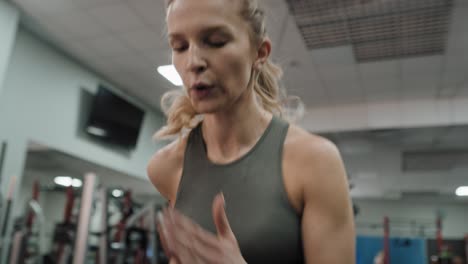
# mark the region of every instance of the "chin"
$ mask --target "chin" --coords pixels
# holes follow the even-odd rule
[[[223,108],[223,105],[218,102],[195,102],[193,105],[197,113],[202,114],[210,114],[215,113],[219,111]]]

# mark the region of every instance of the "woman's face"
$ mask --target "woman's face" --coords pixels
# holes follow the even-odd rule
[[[211,113],[228,108],[247,95],[247,88],[251,75],[253,65],[256,59],[256,51],[251,42],[248,23],[244,21],[240,14],[240,1],[226,0],[175,0],[168,10],[167,19],[169,42],[172,49],[172,60],[174,65],[181,77],[193,106],[198,113]]]

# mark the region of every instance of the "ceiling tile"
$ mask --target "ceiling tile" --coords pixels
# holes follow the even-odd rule
[[[132,1],[128,1],[129,6],[133,8],[136,14],[140,16],[147,24],[151,25],[156,26],[162,31],[165,24],[165,10],[164,1],[146,0],[136,0]]]
[[[393,101],[398,99],[399,97],[399,92],[393,89],[381,89],[377,90],[371,90],[366,92],[366,98],[367,102],[371,102],[388,101]]]
[[[468,84],[465,85],[467,86],[462,87],[464,88],[459,89],[455,95],[455,96],[460,97],[468,97]]]
[[[390,77],[388,76],[383,76],[380,78],[362,78],[362,84],[364,88],[364,90],[368,93],[375,91],[379,92],[384,90],[389,91],[396,93],[398,93],[401,89],[401,83],[399,79]]]
[[[78,4],[77,6],[77,1],[71,0],[49,0],[45,1],[29,0],[12,0],[25,10],[28,14],[34,14],[37,16],[63,12],[74,11],[80,8]]]
[[[321,106],[329,104],[328,94],[324,90],[320,83],[316,81],[311,81],[308,85],[306,89],[296,89],[292,86],[288,86],[286,83],[287,88],[287,92],[288,96],[299,96],[305,105],[309,108]]]
[[[428,99],[435,98],[437,94],[437,92],[435,88],[430,88],[432,89],[411,90],[403,92],[401,96],[402,99],[411,99],[409,100],[416,99]]]
[[[140,52],[140,53],[154,66],[155,72],[158,66],[159,66],[172,64],[172,60],[171,53],[167,47],[166,49],[162,50],[156,50]]]
[[[138,51],[159,51],[163,46],[167,46],[167,42],[164,37],[156,31],[148,27],[132,30],[118,35],[118,37],[124,41],[126,45]]]
[[[301,66],[295,67],[289,66],[291,67],[283,67],[283,73],[284,71],[283,80],[287,84],[287,88],[290,89],[301,90],[305,90],[310,87],[309,83],[317,82],[319,79],[313,67]],[[308,73],[304,75],[304,72]]]
[[[280,24],[276,30],[282,30],[285,25],[285,32],[278,32],[284,34],[279,36],[275,39],[277,42],[273,48],[278,50],[280,54],[283,54],[287,56],[292,56],[297,59],[300,58],[305,58],[302,56],[307,56],[308,52],[309,52],[306,47],[297,28],[296,24],[292,18],[288,14],[286,9],[278,15],[278,19]],[[301,57],[293,56],[300,52]]]
[[[356,65],[348,65],[350,66],[346,66],[326,67],[318,66],[316,67],[317,71],[318,74],[319,72],[320,77],[323,81],[327,82],[342,81],[340,82],[346,81],[351,83],[355,83],[359,82],[359,73]]]
[[[326,92],[330,97],[330,102],[337,104],[351,104],[363,102],[365,97],[361,88],[359,84],[343,81],[332,81],[334,82],[327,81],[326,86]]]
[[[468,68],[464,68],[451,64],[453,65],[447,65],[447,67],[443,74],[442,79],[442,87],[445,88],[457,87],[461,85],[464,81],[468,73]]]
[[[427,56],[423,57],[411,58],[401,60],[401,65],[402,77],[409,76],[416,74],[423,74],[428,76],[440,73],[442,68],[443,56]]]
[[[360,63],[358,66],[363,80],[368,79],[392,78],[396,79],[399,78],[400,70],[399,65],[399,61],[395,60],[389,61],[376,62],[366,63]]]
[[[74,11],[72,12],[58,13],[45,17],[43,17],[43,21],[48,24],[52,24],[58,25],[66,30],[68,35],[74,38],[91,38],[100,36],[105,35],[110,33],[109,29],[101,24],[95,19],[90,15],[83,11],[79,12]]]
[[[84,43],[76,41],[67,41],[61,43],[65,49],[77,58],[85,61],[90,62],[97,61],[96,57],[97,58],[99,58],[99,54],[91,47],[87,45]],[[99,61],[103,61],[100,58]]]
[[[434,89],[437,87],[438,83],[438,78],[433,76],[417,75],[416,76],[408,77],[402,80],[402,82],[403,92],[413,90]]]
[[[129,32],[127,31],[145,27],[142,19],[137,16],[132,8],[127,5],[122,3],[121,3],[96,7],[89,9],[88,12],[96,19],[111,29],[114,33]]]
[[[354,60],[353,50],[351,46],[344,46],[342,47],[317,49],[310,51],[310,57],[314,64],[321,67],[337,67],[353,65],[355,64],[355,58]]]
[[[450,34],[467,34],[466,31],[466,25],[468,25],[468,7],[466,4],[463,6],[456,6],[453,11],[452,17],[452,21],[451,25],[450,30],[449,29]]]
[[[117,54],[129,53],[130,51],[120,40],[115,37],[111,35],[105,35],[107,36],[96,37],[98,38],[87,39],[83,41],[84,44],[94,49],[100,56],[104,57],[113,56]]]
[[[106,6],[116,4],[121,4],[124,2],[121,0],[81,0],[77,1],[74,1],[77,3],[74,3],[84,9],[89,9],[101,6]]]

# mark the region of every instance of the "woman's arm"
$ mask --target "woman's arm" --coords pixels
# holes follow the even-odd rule
[[[350,199],[346,174],[339,152],[334,144],[322,138],[314,137],[311,144],[305,144],[304,154],[303,169],[304,191],[303,195],[304,203],[302,219],[302,226],[303,244],[306,263],[311,264],[320,264],[324,263],[331,264],[348,264],[355,263],[355,236],[353,215]]]

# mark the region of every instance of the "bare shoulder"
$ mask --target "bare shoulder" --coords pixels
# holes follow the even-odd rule
[[[326,199],[335,189],[337,185],[344,187],[347,185],[347,178],[341,156],[338,149],[334,143],[329,140],[318,135],[312,134],[297,126],[291,125],[284,144],[284,163],[286,168],[289,168],[290,177],[294,177],[296,182],[301,185],[301,199],[304,203],[307,200],[319,200]]]
[[[175,201],[178,186],[182,172],[183,166],[184,155],[187,142],[187,136],[174,141],[157,151],[151,158],[147,167],[147,173],[150,180],[156,188],[168,201]]]
[[[306,162],[306,164],[312,165],[316,162],[322,162],[332,160],[341,159],[339,152],[335,144],[329,140],[325,138],[315,134],[313,134],[295,125],[291,125],[290,127],[285,141],[284,148],[288,155],[295,157],[292,160],[299,162]]]

